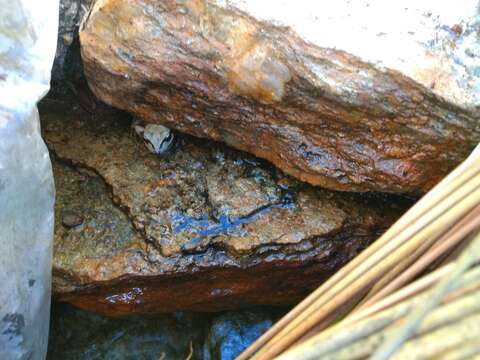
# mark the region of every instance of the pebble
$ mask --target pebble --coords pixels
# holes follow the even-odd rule
[[[76,214],[70,213],[68,214],[66,214],[62,215],[62,225],[68,228],[72,228],[78,226],[82,224],[84,220],[82,216]]]

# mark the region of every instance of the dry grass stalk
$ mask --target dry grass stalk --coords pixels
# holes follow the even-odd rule
[[[412,308],[424,302],[429,296],[428,291],[421,293],[388,307],[384,307],[382,311],[372,311],[364,310],[362,315],[360,312],[355,314],[325,331],[318,334],[307,341],[281,355],[279,359],[283,360],[316,358],[345,347],[352,343],[380,332],[393,323],[406,316]],[[452,290],[449,295],[445,297],[443,308],[435,313],[431,313],[430,326],[436,326],[443,321],[448,321],[448,316],[452,318],[480,310],[480,266],[465,275],[456,285],[457,289]],[[426,332],[429,328],[425,325],[419,332]],[[382,339],[380,334],[377,339]],[[375,342],[376,347],[380,344]],[[453,267],[449,267],[450,272]]]
[[[383,278],[370,295],[370,300],[364,305],[370,305],[381,298],[402,286],[427,267],[436,258],[429,254],[432,250],[438,256],[446,253],[457,245],[463,237],[455,236],[450,229],[462,219],[477,219],[479,216],[467,215],[480,204],[480,150],[477,149],[473,155],[448,176],[411,209],[379,239],[318,289],[287,315],[238,358],[269,359],[279,354],[315,328],[326,327],[335,317],[331,315],[340,309],[353,305],[351,299],[355,299],[366,290],[371,288],[373,283]],[[398,281],[394,280],[397,275],[406,270],[407,274]],[[471,228],[478,226],[466,221]]]
[[[393,274],[387,278],[382,278],[384,281],[375,285],[360,308],[366,307],[372,304],[401,287],[417,276],[429,266],[437,259],[447,253],[464,240],[469,233],[480,227],[480,206],[478,206],[460,221],[449,231],[427,252],[422,255],[414,264],[402,271]]]
[[[390,358],[405,341],[414,334],[419,325],[422,321],[442,299],[455,285],[462,275],[465,272],[480,258],[480,232],[472,241],[468,248],[464,250],[456,262],[452,271],[445,276],[441,280],[429,294],[424,302],[419,307],[415,308],[406,321],[406,324],[392,334],[387,340],[375,353],[371,359],[382,360]]]
[[[438,327],[419,335],[419,337],[408,342],[405,345],[401,350],[389,358],[398,360],[436,358],[444,352],[452,348],[459,347],[464,343],[472,342],[480,336],[480,311],[471,316],[465,316],[460,320],[453,323]],[[334,352],[321,356],[322,359],[342,360],[363,359],[369,357],[375,350],[386,335],[380,332],[373,335],[363,341],[353,343]],[[317,359],[320,357],[297,358],[298,360],[311,359]]]
[[[383,274],[395,266],[417,248],[419,243],[435,241],[443,228],[451,226],[463,213],[463,209],[468,209],[480,202],[480,176],[477,175],[478,179],[474,178],[475,184],[470,180],[468,189],[462,188],[457,191],[457,195],[446,199],[431,211],[442,225],[440,228],[432,219],[425,219],[429,214],[420,219],[404,232],[400,234],[357,267],[350,272],[330,289],[326,290],[320,298],[300,316],[287,325],[256,355],[253,359],[268,359],[283,351],[299,339],[302,335],[327,318],[329,314],[341,307],[375,281]],[[411,228],[416,229],[414,233]]]

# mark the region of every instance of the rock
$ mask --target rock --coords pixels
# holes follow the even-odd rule
[[[57,1],[33,2],[26,0],[1,1],[0,22],[0,251],[0,360],[19,360],[23,359],[40,360],[46,358],[47,348],[52,276],[51,270],[54,223],[53,219],[55,197],[53,173],[47,149],[41,136],[39,116],[36,104],[49,89],[51,64],[54,58],[57,23],[55,19],[58,5]]]
[[[259,308],[255,309],[250,309],[233,312],[229,312],[216,316],[212,321],[211,328],[207,331],[202,359],[206,360],[214,360],[218,359],[225,360],[233,360],[245,349],[273,325],[282,312],[277,309],[270,309]]]
[[[55,294],[58,300],[70,302],[79,307],[108,315],[185,310],[214,311],[249,305],[290,304],[299,300],[390,226],[411,203],[399,197],[347,194],[314,188],[288,177],[270,165],[246,154],[229,149],[219,144],[176,134],[175,150],[167,156],[155,156],[131,130],[129,117],[122,114],[105,112],[92,116],[68,105],[55,113],[42,111],[44,137],[56,160],[54,168],[57,189],[56,222],[53,269]],[[83,226],[70,229],[61,226],[61,214],[67,212],[82,214]]]
[[[475,38],[477,21],[475,1],[468,0],[466,6],[438,13],[417,10],[424,7],[408,1],[395,5],[394,18],[406,21],[366,21],[393,15],[380,1],[357,5],[341,0],[340,5],[327,7],[309,2],[300,7],[297,1],[283,1],[278,7],[255,1],[166,1],[98,0],[80,34],[82,58],[87,79],[95,95],[107,103],[141,117],[150,122],[160,123],[185,133],[222,142],[268,160],[290,175],[312,184],[339,190],[420,194],[428,190],[468,155],[480,138],[480,104],[478,66],[480,47]],[[462,32],[450,30],[454,24],[439,23],[448,17],[452,21],[462,20]],[[343,49],[360,51],[359,56],[332,47],[337,39]],[[361,38],[364,27],[373,36]],[[386,60],[375,60],[377,54],[385,54]],[[387,33],[378,30],[380,26],[388,27]],[[354,30],[345,31],[347,22]]]
[[[84,81],[83,69],[79,50],[80,46],[78,33],[79,25],[90,7],[92,0],[60,0],[59,13],[59,22],[58,31],[57,48],[52,70],[52,75],[50,97],[62,97],[68,94],[71,96],[71,91],[74,91],[75,84],[80,83]]]
[[[120,319],[105,318],[94,314],[82,311],[66,304],[55,304],[53,308],[49,344],[48,360],[96,360],[101,359],[116,360],[135,359],[150,360],[171,359],[186,360],[191,352],[191,359],[201,359],[204,337],[206,316],[198,314],[186,313],[140,316],[132,316]]]
[[[48,104],[51,106],[57,106],[63,101],[74,101],[73,106],[79,106],[92,114],[98,110],[97,106],[100,102],[89,89],[84,75],[83,66],[80,54],[79,27],[91,7],[93,0],[60,0],[59,7],[59,19],[57,45],[55,57],[51,73],[51,78],[50,89],[46,97],[41,100],[43,104]]]
[[[72,213],[67,213],[62,216],[62,225],[63,225],[68,228],[72,228],[81,225],[83,222],[83,217],[80,216],[80,215]]]

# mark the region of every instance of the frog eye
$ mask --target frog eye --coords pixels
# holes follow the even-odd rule
[[[172,133],[168,133],[170,134],[164,139],[164,142],[169,142],[171,141],[173,137]]]
[[[156,151],[154,146],[152,142],[148,139],[144,138],[144,142],[146,146],[151,152],[156,153]]]

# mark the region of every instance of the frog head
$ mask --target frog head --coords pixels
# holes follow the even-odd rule
[[[156,124],[152,124],[142,125],[139,121],[135,121],[132,125],[135,131],[143,140],[146,146],[152,153],[157,154],[163,154],[167,152],[171,148],[173,141],[173,135],[172,131],[168,128],[162,125]]]

